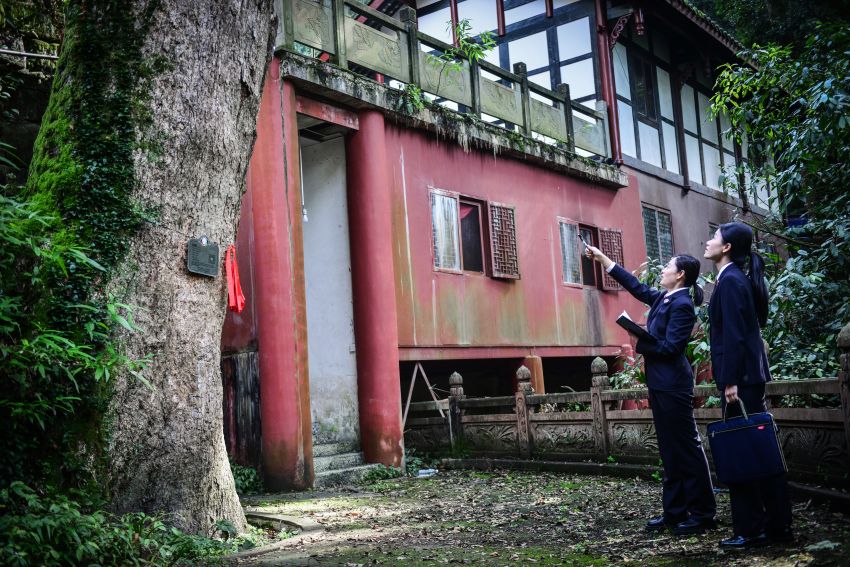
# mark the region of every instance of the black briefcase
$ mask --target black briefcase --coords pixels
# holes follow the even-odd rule
[[[740,401],[743,416],[727,419],[725,408],[722,420],[707,424],[707,433],[718,480],[725,484],[732,484],[750,482],[778,475],[787,472],[787,468],[778,435],[778,430],[772,415],[766,412],[748,415],[742,401]]]

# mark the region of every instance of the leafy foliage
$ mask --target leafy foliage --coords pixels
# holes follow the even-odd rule
[[[234,479],[237,493],[241,495],[249,495],[263,492],[264,489],[262,481],[258,472],[255,468],[243,466],[236,463],[231,460],[230,466]]]
[[[840,328],[850,320],[850,194],[846,189],[850,180],[850,166],[846,160],[850,152],[850,30],[844,26],[820,25],[797,57],[789,46],[766,46],[746,53],[756,66],[727,65],[722,68],[713,102],[715,111],[727,113],[732,124],[731,136],[748,138],[751,154],[768,158],[750,161],[752,178],[772,185],[778,195],[773,203],[776,213],[762,222],[754,222],[755,229],[784,238],[790,258],[784,263],[774,256],[767,273],[771,290],[770,318],[763,334],[771,348],[772,373],[785,377],[805,378],[835,374],[838,353],[835,338]]]
[[[464,60],[471,65],[485,58],[488,53],[497,46],[496,41],[491,31],[485,31],[480,34],[477,39],[472,35],[472,26],[469,19],[464,18],[459,21],[454,29],[454,34],[457,39],[457,45],[447,50],[438,56],[428,55],[428,62],[439,69],[439,79],[436,91],[440,91],[440,83],[445,75],[458,74],[462,72]],[[447,24],[447,29],[452,29],[452,23],[450,20]]]
[[[222,555],[256,544],[252,539],[230,537],[225,533],[225,540],[189,535],[167,525],[162,519],[140,514],[117,516],[95,509],[98,502],[88,502],[83,494],[75,493],[73,498],[60,494],[42,495],[20,482],[14,482],[6,489],[0,490],[0,508],[5,512],[0,518],[0,564],[12,566],[42,565],[47,566],[93,565],[188,565],[209,564]]]

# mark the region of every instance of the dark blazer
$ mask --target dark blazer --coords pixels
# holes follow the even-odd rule
[[[763,383],[771,380],[768,368],[768,363],[759,328],[750,280],[736,264],[729,264],[720,274],[709,302],[710,342],[713,375],[718,388],[722,390],[727,385],[745,385]]]
[[[693,303],[688,291],[678,291],[666,299],[664,292],[641,283],[634,276],[619,265],[615,266],[609,274],[615,279],[633,296],[644,303],[651,306],[647,321],[647,330],[654,340],[639,339],[636,345],[636,351],[644,356],[648,388],[662,391],[692,391],[694,384],[693,370],[684,354],[696,321],[696,316]]]

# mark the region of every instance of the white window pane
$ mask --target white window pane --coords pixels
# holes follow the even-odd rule
[[[468,19],[472,27],[471,33],[476,36],[485,31],[492,31],[497,29],[497,19],[495,3],[491,0],[464,0],[458,3],[458,14],[460,19]]]
[[[436,38],[448,43],[452,43],[452,35],[450,26],[451,16],[449,7],[423,16],[418,17],[418,27],[421,32],[425,34]]]
[[[592,47],[591,43],[589,18],[586,17],[560,26],[557,29],[559,56],[559,60],[562,61],[576,57],[591,52]]]
[[[550,74],[548,71],[541,73],[529,76],[529,81],[544,87],[548,89],[552,89],[551,82]],[[532,92],[531,96],[540,98],[539,96]],[[549,101],[549,99],[541,98],[543,100]]]
[[[483,59],[488,62],[498,67],[501,67],[500,49],[497,47],[489,51],[488,51]]]
[[[505,11],[505,22],[507,26],[534,16],[545,13],[545,5],[544,0],[535,0],[535,1],[518,7],[516,8]]]
[[[460,270],[460,262],[458,228],[458,217],[457,200],[451,197],[435,193],[431,193],[434,258],[435,267]]]
[[[621,149],[623,153],[632,157],[637,157],[633,117],[631,106],[618,100],[618,110],[620,126]]]
[[[560,228],[562,259],[562,275],[564,283],[581,283],[579,242],[577,235],[579,230],[575,224],[560,222]]]
[[[703,138],[718,144],[717,126],[715,119],[710,116],[709,107],[710,105],[708,96],[698,92],[699,111],[701,120],[701,134]]]
[[[683,85],[680,91],[681,95],[682,111],[684,126],[685,129],[693,133],[697,133],[697,114],[694,99],[694,91],[692,87],[688,85]]]
[[[548,48],[545,31],[510,42],[509,45],[509,50],[511,69],[516,62],[525,62],[528,70],[549,66]]]
[[[595,78],[592,59],[588,59],[561,67],[561,78],[562,82],[569,84],[571,98],[578,98],[596,93]]]
[[[441,0],[417,0],[416,5],[416,9],[419,10],[432,4],[434,4],[440,1]]]
[[[709,188],[720,189],[719,178],[721,172],[720,155],[718,150],[704,143],[702,145],[704,164],[705,162],[705,183]]]
[[[554,9],[556,9],[556,10],[561,7],[578,2],[583,0],[555,0],[553,4]]]
[[[613,54],[613,62],[616,91],[617,94],[626,98],[631,99],[627,53],[626,49],[622,44],[618,43],[614,45]]]
[[[663,122],[662,125],[662,131],[664,140],[665,158],[665,165],[667,170],[677,174],[680,173],[677,141],[675,129],[673,125]]]
[[[721,133],[721,139],[724,149],[731,151],[734,151],[734,142],[730,135],[731,133],[731,123],[728,117],[725,113],[719,114]]]
[[[672,120],[674,116],[673,109],[671,83],[669,74],[664,70],[656,66],[656,71],[658,87],[658,93],[661,112],[661,115]]]
[[[660,167],[662,166],[660,146],[660,141],[657,129],[650,126],[638,120],[638,135],[640,143],[641,160],[647,163]]]
[[[688,176],[690,180],[702,184],[703,182],[702,177],[700,156],[698,139],[691,135],[685,133],[685,149],[687,158],[688,170]]]

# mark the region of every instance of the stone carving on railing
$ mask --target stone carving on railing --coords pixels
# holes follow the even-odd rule
[[[469,445],[478,448],[484,452],[491,453],[499,452],[504,454],[515,455],[517,450],[517,429],[515,424],[511,424],[499,423],[495,424],[479,423],[464,423],[464,438]]]
[[[558,453],[565,454],[575,452],[583,452],[592,453],[595,448],[592,423],[566,424],[538,423],[532,425],[535,449],[547,453]]]
[[[614,423],[611,427],[612,448],[616,453],[625,454],[645,454],[648,452],[654,454],[658,449],[657,439],[653,423]]]

